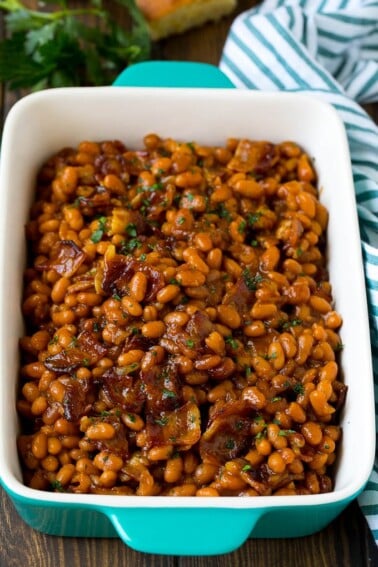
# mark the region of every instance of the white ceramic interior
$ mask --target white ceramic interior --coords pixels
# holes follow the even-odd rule
[[[373,464],[375,440],[374,399],[367,312],[358,225],[349,153],[344,128],[335,110],[329,105],[304,95],[215,89],[171,89],[112,87],[49,90],[30,95],[17,103],[8,115],[3,137],[0,166],[0,476],[3,483],[9,490],[26,498],[36,498],[36,491],[23,486],[15,442],[18,432],[18,421],[15,408],[17,375],[19,366],[18,341],[23,329],[20,307],[25,248],[24,227],[32,197],[36,172],[46,158],[64,146],[72,146],[83,140],[121,139],[131,148],[141,147],[143,136],[149,132],[204,144],[223,144],[228,137],[245,137],[276,142],[290,139],[302,145],[313,159],[319,178],[321,200],[330,212],[328,235],[329,270],[337,309],[342,314],[344,322],[341,333],[343,345],[342,366],[348,393],[343,415],[343,434],[335,488],[332,493],[305,497],[299,496],[205,499],[187,498],[185,507],[283,507],[337,502],[357,494],[367,481]],[[40,502],[94,502],[100,498],[103,505],[109,503],[112,507],[141,506],[141,497],[116,497],[37,492]],[[164,506],[175,507],[182,505],[182,498],[144,497],[143,507],[157,506],[160,499],[164,499]]]

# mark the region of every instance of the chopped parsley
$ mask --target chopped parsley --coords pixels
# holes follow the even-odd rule
[[[253,275],[250,270],[249,268],[245,268],[242,273],[242,276],[243,280],[247,287],[250,291],[254,291],[256,290],[258,285],[262,280],[263,279],[261,275],[257,274]]]
[[[175,398],[177,397],[175,392],[172,391],[164,388],[162,392],[162,395],[163,399],[171,398]]]
[[[131,237],[136,237],[137,235],[137,229],[135,224],[133,223],[128,223],[126,227],[126,233]]]
[[[257,223],[260,218],[261,218],[262,214],[261,212],[256,212],[254,213],[248,213],[247,216],[247,220],[248,226],[252,226]]]
[[[303,323],[302,319],[296,318],[282,323],[281,327],[283,330],[302,325]]]
[[[186,346],[190,348],[194,348],[195,344],[195,341],[192,339],[187,339],[186,342]]]
[[[142,246],[142,242],[137,238],[133,238],[126,242],[122,245],[122,253],[126,254],[124,253],[132,252],[136,249],[141,247]]]
[[[285,437],[292,434],[296,433],[296,431],[291,429],[285,429],[287,430],[281,429],[278,434],[279,436],[283,436]]]
[[[98,220],[98,228],[92,233],[90,238],[93,243],[97,243],[101,241],[102,238],[106,231],[106,224],[107,220],[106,217],[100,217]]]
[[[153,421],[158,425],[163,426],[167,425],[169,420],[168,417],[164,416],[157,418]]]
[[[247,226],[247,222],[244,220],[239,223],[237,230],[240,234],[242,234],[244,233]]]
[[[225,336],[225,342],[233,349],[237,349],[238,347],[238,341],[231,336],[227,336],[226,338]]]
[[[294,385],[292,389],[298,395],[303,395],[305,390],[304,385],[302,383],[298,383]]]
[[[52,489],[61,492],[65,491],[64,490],[61,482],[57,480],[54,480],[50,482]]]

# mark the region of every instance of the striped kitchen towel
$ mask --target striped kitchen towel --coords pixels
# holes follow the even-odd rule
[[[277,90],[310,92],[332,104],[338,111],[346,127],[351,156],[359,217],[361,238],[365,265],[373,356],[376,408],[376,423],[378,432],[378,127],[359,105],[378,101],[378,0],[266,0],[257,7],[251,9],[237,17],[230,29],[220,63],[220,68],[237,87],[270,91]],[[378,545],[378,457],[377,453],[374,468],[366,488],[359,498],[360,505]]]

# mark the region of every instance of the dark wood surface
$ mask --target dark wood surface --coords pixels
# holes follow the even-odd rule
[[[20,519],[7,495],[1,489],[0,526],[0,567],[17,567],[24,565],[30,567],[181,567],[312,567],[365,567],[378,565],[378,552],[365,520],[356,502],[352,503],[340,516],[321,532],[305,538],[249,540],[238,550],[231,554],[212,557],[176,557],[141,554],[130,549],[117,539],[63,538],[44,535],[31,529]],[[253,0],[239,0],[237,13],[215,24],[209,24],[180,36],[172,37],[153,46],[153,59],[200,61],[217,64],[230,26],[235,15],[256,4]],[[21,94],[10,93],[3,84],[0,93],[0,126],[13,103]],[[370,105],[367,110],[378,122],[378,105]],[[2,30],[0,18],[0,36]]]

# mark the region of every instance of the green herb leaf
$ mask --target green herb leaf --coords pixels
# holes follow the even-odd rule
[[[262,280],[263,279],[261,275],[257,274],[253,275],[250,270],[249,268],[245,268],[242,273],[242,277],[247,287],[250,291],[254,291],[256,290],[258,285]]]
[[[137,235],[137,229],[135,224],[133,223],[128,223],[128,224],[126,227],[126,233],[131,237],[136,237]]]
[[[106,231],[106,221],[107,221],[106,217],[100,217],[98,220],[98,228],[92,233],[90,238],[93,243],[97,243],[101,241],[102,238]]]
[[[168,417],[164,416],[160,417],[162,418],[156,418],[154,421],[157,425],[164,426],[168,424]]]
[[[229,345],[232,349],[237,349],[238,347],[238,341],[231,336],[227,336],[226,338],[225,336],[225,343]]]
[[[67,1],[60,0],[54,1],[51,10],[31,10],[20,0],[0,0],[0,7],[5,13],[5,38],[0,44],[0,82],[9,82],[10,89],[29,88],[34,90],[48,87],[110,84],[119,73],[129,64],[149,58],[151,45],[148,26],[141,12],[137,7],[134,0],[116,0],[130,15],[130,30],[126,30],[113,18],[108,10],[104,8],[102,0],[89,0],[85,8],[70,8]],[[82,16],[90,16],[90,25],[84,22]],[[60,5],[62,9],[57,9],[56,4]]]

